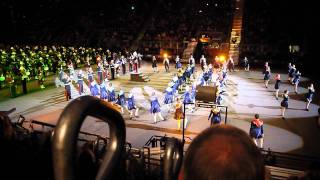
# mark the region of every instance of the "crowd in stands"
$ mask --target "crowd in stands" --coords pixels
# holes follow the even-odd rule
[[[190,1],[164,1],[158,0],[154,2],[125,0],[104,2],[94,1],[91,3],[64,1],[48,1],[44,2],[40,1],[18,3],[5,0],[1,2],[1,6],[8,7],[2,14],[5,20],[4,25],[5,35],[0,35],[0,39],[5,43],[10,44],[30,44],[38,45],[43,44],[54,45],[75,46],[106,47],[112,50],[128,49],[134,44],[135,40],[140,39],[136,44],[139,51],[145,54],[159,54],[161,49],[165,49],[172,54],[181,54],[186,47],[186,43],[192,38],[196,38],[201,36],[200,32],[209,31],[222,32],[220,39],[227,40],[230,29],[231,19],[233,12],[233,3],[230,1],[224,1],[218,0],[198,3]]]
[[[174,54],[181,54],[186,45],[184,42],[188,42],[192,38],[197,38],[202,36],[201,32],[223,32],[222,36],[220,37],[222,41],[226,41],[230,30],[231,18],[233,14],[232,3],[229,1],[210,1],[206,2],[178,1],[167,1],[159,4],[158,13],[152,20],[152,22],[148,25],[147,30],[141,42],[143,50],[148,51],[144,53],[147,54],[150,52],[159,52],[159,49],[164,49]],[[210,37],[214,39],[218,37]]]

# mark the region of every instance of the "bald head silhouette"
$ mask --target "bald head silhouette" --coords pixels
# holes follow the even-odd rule
[[[264,161],[262,155],[247,133],[235,127],[227,125],[221,125],[209,128],[204,131],[195,138],[190,145],[186,154],[183,166],[182,176],[184,180],[232,180],[236,179],[239,180],[255,180],[264,179],[265,177]]]

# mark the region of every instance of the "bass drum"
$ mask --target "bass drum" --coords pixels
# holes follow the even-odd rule
[[[216,96],[217,88],[212,86],[197,86],[196,89],[196,94],[195,99],[196,101],[200,101],[208,103],[215,103],[216,99]]]

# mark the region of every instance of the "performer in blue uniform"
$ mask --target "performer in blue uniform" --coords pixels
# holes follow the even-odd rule
[[[291,82],[291,78],[293,77],[290,77],[291,70],[292,68],[292,64],[290,62],[288,65],[288,81]]]
[[[173,101],[174,97],[174,93],[172,87],[171,89],[171,84],[170,82],[167,88],[166,87],[165,93],[164,104],[166,104],[168,109],[170,110],[168,111],[170,111]]]
[[[97,68],[98,78],[98,82],[100,85],[103,81],[103,66],[101,62],[98,62]]]
[[[249,71],[250,68],[249,61],[246,56],[243,61],[244,61],[244,69],[245,71]]]
[[[69,99],[73,99],[71,97],[71,81],[70,77],[66,74],[64,74],[64,78],[62,80],[64,84],[65,90],[65,94],[67,102]]]
[[[130,113],[130,119],[134,118],[132,117],[136,117],[140,116],[138,114],[139,108],[135,105],[135,101],[134,97],[132,93],[129,93],[127,101],[127,108]],[[135,109],[135,114],[134,112]]]
[[[189,63],[191,68],[190,74],[191,73],[192,76],[195,70],[195,60],[192,54],[191,55],[189,59]]]
[[[234,72],[235,71],[234,66],[234,61],[232,56],[229,56],[229,59],[227,61],[227,65],[230,73],[232,70]]]
[[[315,93],[315,90],[313,84],[309,84],[311,85],[308,87],[308,92],[306,96],[306,101],[307,99],[306,106],[306,111],[309,111],[309,106],[312,101],[313,97]]]
[[[290,68],[291,63],[290,62],[288,69],[289,69],[288,72],[289,70],[288,75],[289,76],[288,79],[290,83],[292,83],[294,76],[294,72],[295,74],[296,69],[294,64],[293,63],[291,67]]]
[[[100,86],[100,99],[107,101],[108,100],[108,96],[107,89],[105,85],[105,83],[101,83]]]
[[[298,85],[300,81],[301,73],[300,74],[299,70],[295,70],[297,71],[294,73],[294,78],[292,82],[293,82],[294,86],[295,93],[298,94]]]
[[[83,85],[83,78],[84,76],[82,71],[81,68],[78,72],[77,78],[78,80],[77,79],[78,86],[79,94],[80,96],[83,92],[84,94]]]
[[[91,81],[90,89],[91,95],[97,97],[99,97],[99,86],[94,80],[92,83]]]
[[[191,97],[193,101],[195,101],[196,91],[196,83],[193,83],[191,90]]]
[[[220,124],[221,122],[221,113],[220,108],[215,105],[214,104],[213,108],[212,108],[208,118],[208,120],[211,120],[211,126],[213,125]]]
[[[177,75],[178,74],[174,74],[173,78],[171,84],[170,82],[173,92],[174,95],[178,93],[179,86],[180,84],[179,79]]]
[[[210,77],[210,74],[207,68],[205,66],[203,75],[204,83],[205,85],[209,85],[208,79],[209,81]]]
[[[126,73],[126,65],[127,61],[125,57],[123,56],[121,56],[121,62],[122,70],[122,74],[125,75]]]
[[[62,65],[59,71],[59,80],[62,81],[64,76],[64,73]]]
[[[189,109],[187,110],[194,112],[194,104],[187,104],[190,103],[194,103],[194,97],[191,90],[190,90],[189,86],[186,86],[184,96],[183,94],[184,100],[183,102],[187,105],[185,106]]]
[[[271,75],[270,66],[266,66],[266,68],[264,72],[264,79],[265,87],[268,88],[268,85],[270,78]]]
[[[182,64],[181,64],[179,56],[177,54],[177,56],[175,60],[175,64],[176,62],[175,68],[178,69],[182,68]]]
[[[191,93],[189,87],[190,86],[186,86],[184,96],[183,94],[184,98],[184,103],[192,103],[193,101],[192,100]]]
[[[277,101],[278,99],[278,95],[280,87],[281,79],[280,74],[277,74],[275,77],[275,82],[276,80],[275,85],[274,87],[276,91],[276,96],[275,94]]]
[[[74,77],[74,69],[73,64],[71,61],[68,65],[69,74],[71,79],[71,81]]]
[[[169,60],[167,56],[165,56],[163,62],[163,63],[165,67],[165,71],[168,72],[169,72]]]
[[[207,65],[206,59],[203,54],[202,57],[200,59],[200,64],[202,71],[205,71],[205,68]]]
[[[93,71],[91,67],[89,67],[87,74],[88,75],[88,79],[89,83],[93,82],[94,78],[93,80]]]
[[[190,83],[191,71],[191,69],[190,64],[188,64],[184,73],[183,74],[185,81],[187,84]]]
[[[220,88],[218,87],[217,86],[216,99],[216,103],[217,105],[221,105],[222,100],[223,100]]]
[[[259,114],[255,114],[255,118],[251,121],[250,131],[249,134],[252,139],[253,139],[254,142],[258,147],[257,140],[260,140],[260,148],[263,148],[263,139],[264,135],[263,126],[263,121],[259,119]]]
[[[283,101],[282,99],[280,106],[281,104],[281,111],[282,119],[285,119],[284,115],[285,113],[285,111],[288,107],[289,95],[288,97],[289,91],[287,90],[285,90],[283,96]]]
[[[119,92],[117,99],[117,104],[121,106],[121,112],[123,115],[124,111],[124,107],[126,107],[126,103],[125,94],[123,90],[121,89]]]
[[[157,65],[157,60],[155,56],[153,56],[152,59],[152,66],[153,72],[158,72]]]
[[[203,76],[203,74],[200,74],[197,80],[197,85],[200,86],[204,86],[205,84],[205,80]]]
[[[114,102],[116,100],[114,87],[113,87],[112,83],[109,83],[109,87],[107,88],[108,96],[108,101],[110,102]]]
[[[157,123],[157,116],[161,119],[159,120],[164,120],[164,119],[161,114],[161,111],[159,102],[156,96],[155,97],[155,92],[153,92],[151,97],[150,99],[151,105],[150,112],[153,114],[154,118],[154,123]]]

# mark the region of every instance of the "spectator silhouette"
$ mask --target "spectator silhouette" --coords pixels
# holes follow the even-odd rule
[[[215,126],[207,129],[200,134],[194,139],[189,147],[184,160],[183,169],[180,173],[180,179],[187,180],[197,179],[198,180],[217,180],[215,179],[224,180],[234,179],[241,180],[254,180],[265,179],[265,170],[263,157],[259,150],[248,135],[248,134],[238,128],[227,125],[222,125],[220,126]]]

